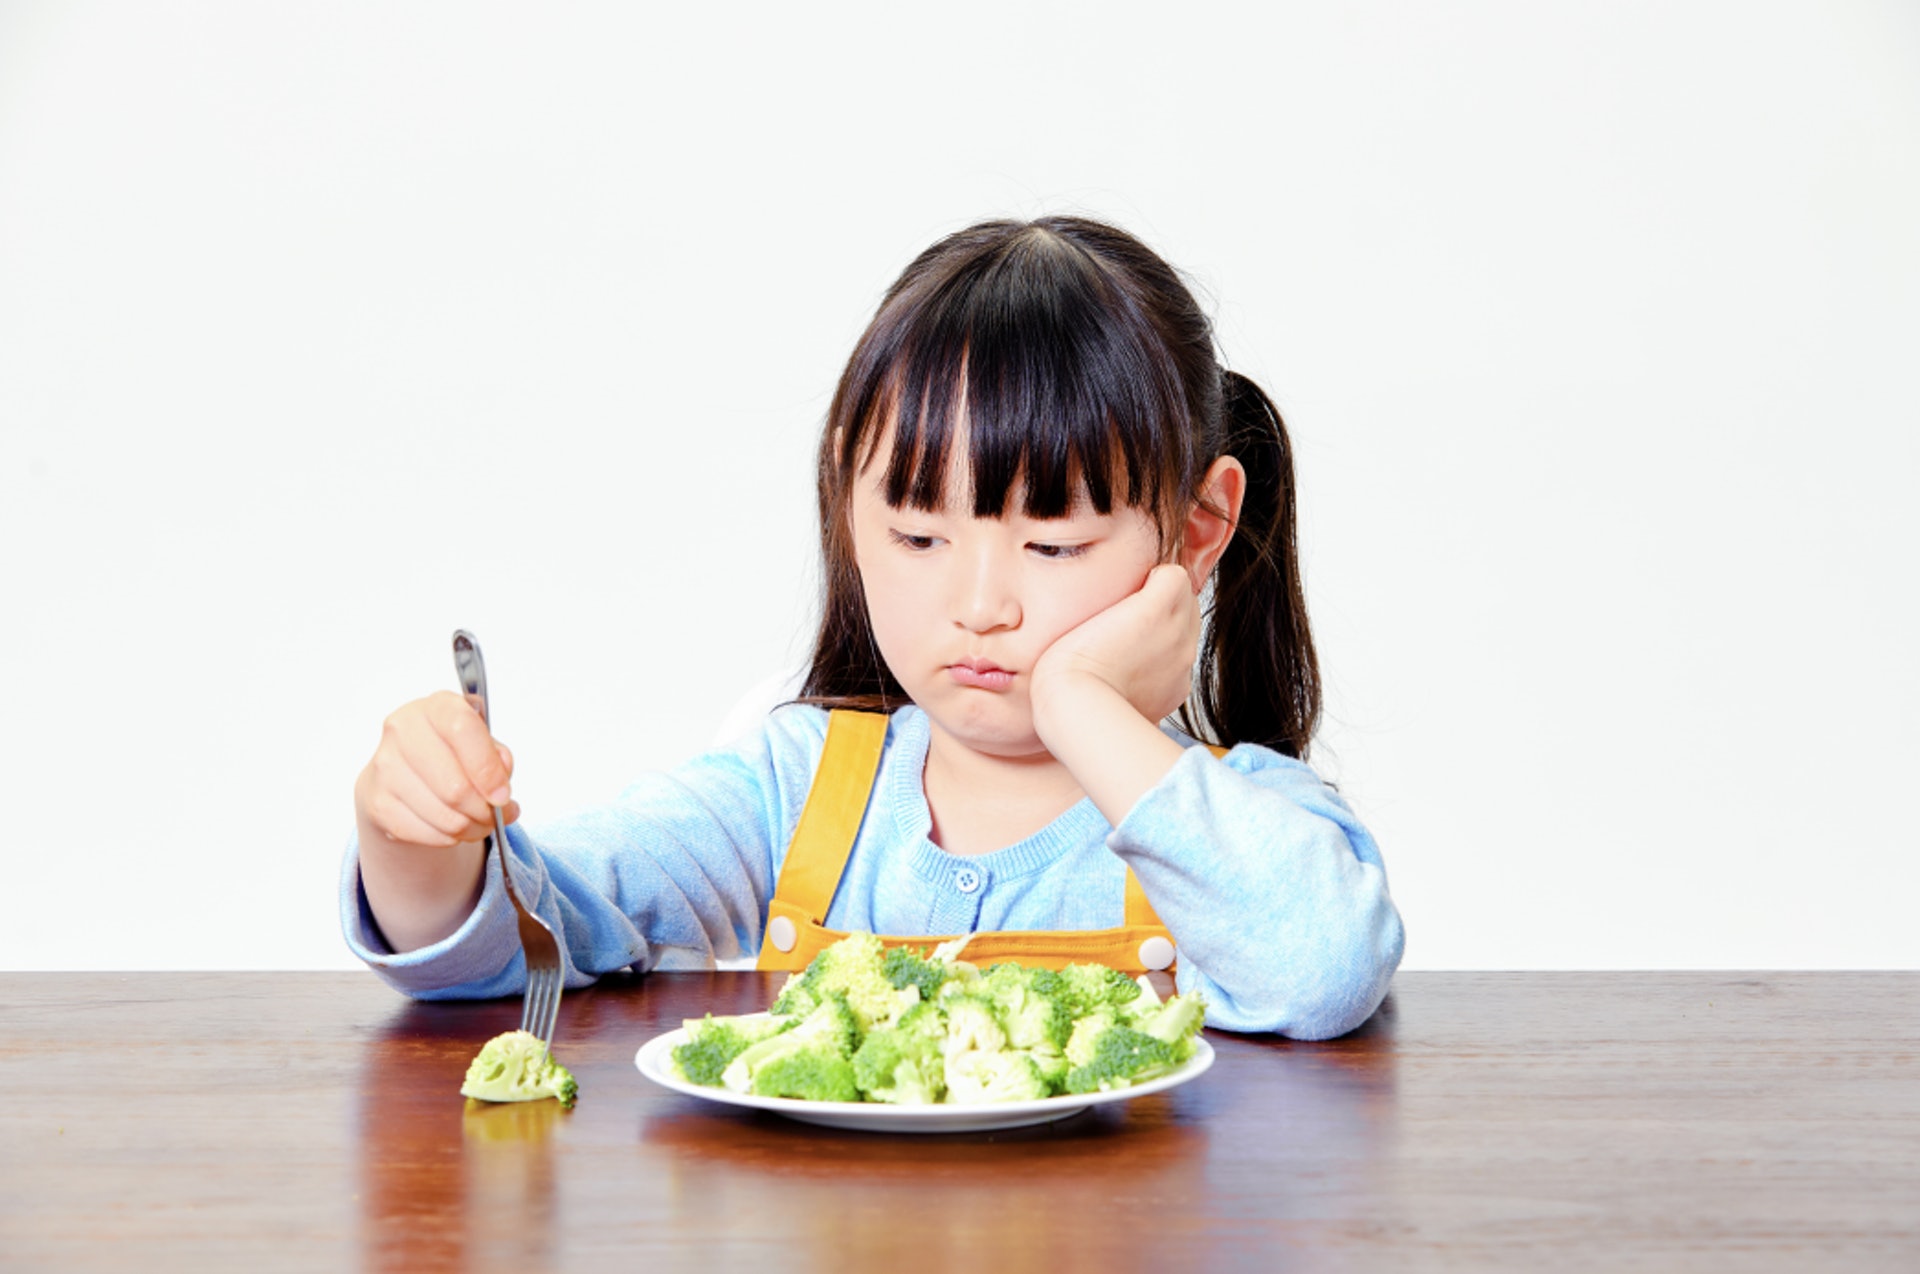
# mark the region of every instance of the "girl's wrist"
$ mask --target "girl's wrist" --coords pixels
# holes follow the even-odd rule
[[[1063,675],[1043,693],[1037,685],[1034,700],[1034,732],[1051,754],[1066,767],[1110,824],[1118,825],[1143,795],[1160,781],[1180,758],[1183,749],[1111,685],[1089,671]]]

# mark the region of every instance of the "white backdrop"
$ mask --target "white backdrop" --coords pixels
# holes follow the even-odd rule
[[[1308,585],[1330,693],[1319,761],[1377,830],[1410,934],[1407,968],[1920,967],[1915,561],[1920,463],[1920,8],[1808,0],[1802,4],[1234,6],[0,5],[0,789],[5,792],[0,968],[346,968],[333,895],[355,776],[393,705],[451,682],[450,631],[479,633],[529,818],[590,802],[702,745],[739,694],[804,650],[813,598],[810,453],[835,377],[882,289],[921,246],[981,216],[1075,211],[1120,221],[1189,272],[1211,303],[1227,358],[1276,396],[1298,444]]]

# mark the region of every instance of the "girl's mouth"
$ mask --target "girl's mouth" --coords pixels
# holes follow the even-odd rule
[[[953,681],[960,686],[991,691],[1004,691],[1011,687],[1015,674],[987,660],[969,658],[948,666],[948,672]]]

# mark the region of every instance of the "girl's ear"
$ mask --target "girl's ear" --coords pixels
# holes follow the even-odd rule
[[[1230,456],[1221,456],[1211,466],[1201,484],[1199,498],[1189,512],[1177,560],[1188,574],[1196,595],[1200,592],[1233,535],[1238,522],[1246,488],[1246,473],[1240,462]]]

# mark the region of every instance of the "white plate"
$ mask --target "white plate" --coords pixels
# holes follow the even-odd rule
[[[798,1121],[837,1128],[900,1133],[951,1133],[988,1131],[1047,1123],[1069,1117],[1094,1106],[1127,1101],[1180,1086],[1204,1073],[1214,1061],[1214,1052],[1204,1037],[1196,1040],[1196,1054],[1173,1072],[1150,1081],[1114,1091],[1060,1096],[1040,1100],[978,1104],[898,1105],[886,1103],[816,1102],[739,1093],[725,1088],[692,1084],[671,1072],[671,1050],[686,1039],[684,1028],[656,1036],[639,1049],[634,1062],[642,1075],[659,1085],[686,1095],[725,1104],[769,1111]]]

